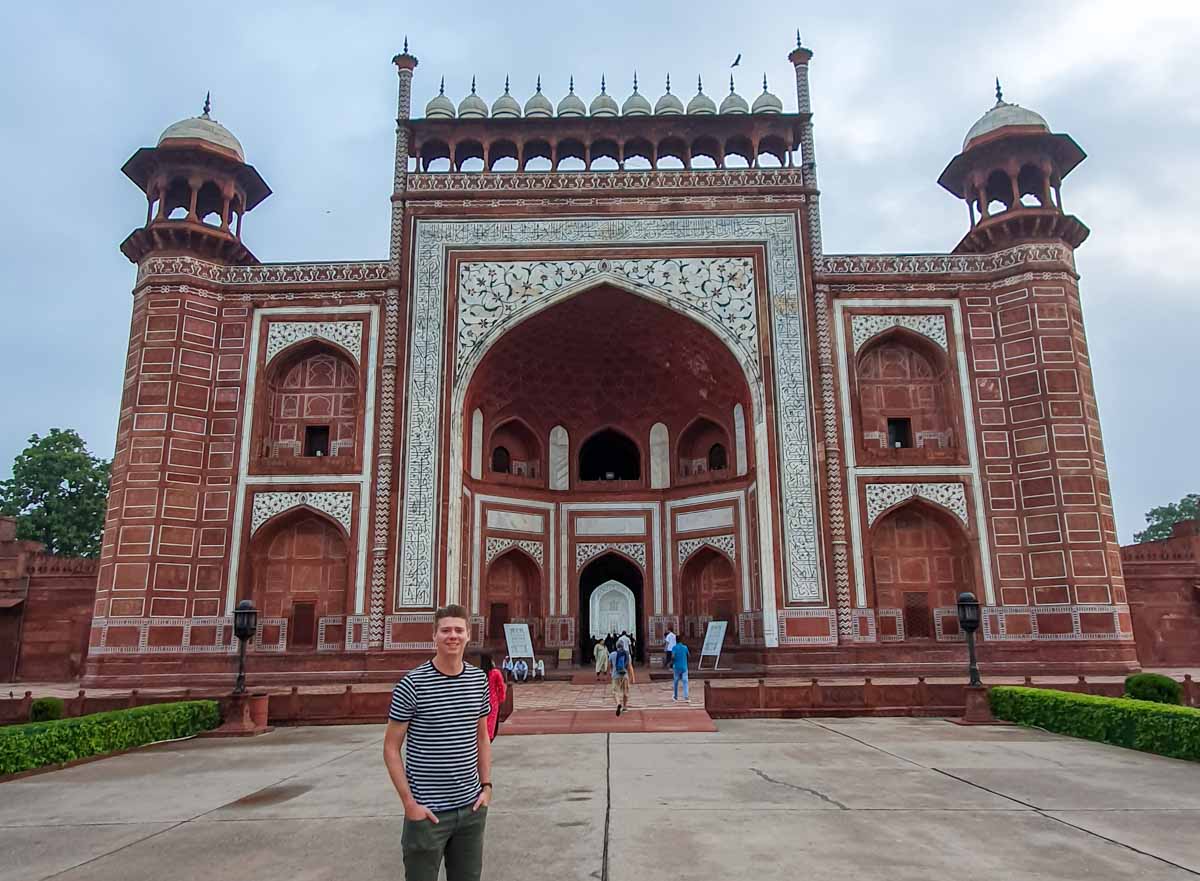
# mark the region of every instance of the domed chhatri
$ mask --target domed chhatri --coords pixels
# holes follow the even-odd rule
[[[476,94],[476,79],[472,76],[471,93],[463,99],[458,108],[458,116],[462,119],[484,118],[488,117],[488,108],[486,102]]]
[[[554,116],[554,107],[542,92],[541,79],[538,75],[535,94],[525,103],[524,114],[525,118],[549,118]]]
[[[782,101],[768,90],[767,78],[764,73],[763,80],[763,91],[755,100],[750,111],[755,114],[780,114],[784,111]]]
[[[703,93],[701,78],[698,75],[698,92],[689,102],[687,106],[687,114],[692,115],[716,115],[717,109],[715,104],[710,97]]]
[[[1027,130],[1035,130],[1048,133],[1051,129],[1045,119],[1039,114],[1015,104],[1004,102],[999,79],[996,79],[996,104],[983,115],[970,129],[964,139],[963,146],[964,153],[975,141],[1004,128],[1017,127]]]
[[[588,111],[582,100],[574,93],[573,75],[569,82],[569,92],[559,103],[557,109],[557,116],[562,117],[584,117]]]
[[[654,107],[654,115],[684,115],[684,107],[681,101],[678,97],[671,93],[670,75],[668,74],[666,78],[666,91],[664,95],[659,98]]]
[[[626,99],[621,108],[621,116],[648,116],[652,114],[652,108],[648,100],[644,96],[639,93],[637,75],[635,71],[633,79],[633,93]]]
[[[166,142],[175,141],[200,141],[232,153],[240,163],[245,161],[244,151],[238,139],[225,127],[211,118],[210,113],[211,107],[210,94],[206,94],[202,115],[181,120],[167,127],[160,136],[156,146],[171,146]]]
[[[510,94],[510,86],[509,79],[506,75],[504,93],[493,103],[491,113],[492,118],[520,118],[521,114],[521,108],[519,104]]]
[[[593,117],[616,117],[619,113],[619,108],[616,101],[606,91],[606,85],[605,78],[602,74],[601,87],[601,92],[593,100],[589,108],[589,115]]]
[[[442,77],[439,88],[439,93],[427,103],[425,110],[425,118],[438,119],[454,118],[456,114],[455,108],[453,102],[445,96],[444,89],[444,77]]]
[[[743,115],[749,113],[749,107],[745,99],[736,93],[733,75],[731,73],[730,80],[730,92],[724,99],[721,104],[719,110],[720,114],[739,114]]]

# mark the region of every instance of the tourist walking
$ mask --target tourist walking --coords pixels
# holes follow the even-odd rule
[[[384,742],[384,763],[405,810],[401,843],[406,881],[436,881],[444,858],[447,881],[477,881],[481,878],[484,835],[488,806],[492,797],[491,757],[488,722],[491,706],[489,678],[481,669],[464,662],[464,653],[471,634],[467,611],[463,606],[455,604],[436,610],[433,633],[436,655],[406,674],[393,690]]]
[[[487,676],[489,688],[490,708],[488,719],[488,731],[489,741],[494,741],[500,725],[499,714],[507,693],[507,688],[502,671],[495,666],[491,654],[483,653],[480,659],[480,668]]]
[[[673,689],[673,701],[679,701],[679,689],[681,682],[683,687],[683,701],[689,701],[688,669],[689,649],[685,643],[677,642],[672,653]]]
[[[616,715],[620,716],[627,707],[629,701],[631,678],[631,656],[623,646],[619,645],[613,657],[611,668],[611,686],[612,694],[616,703]]]
[[[610,631],[604,640],[605,647],[610,654],[616,650],[616,635],[614,632]]]
[[[672,653],[677,643],[677,638],[673,631],[673,629],[669,626],[664,638],[664,651],[665,655],[664,662],[664,666],[670,667],[672,663]]]
[[[608,672],[609,664],[609,653],[603,641],[596,640],[593,650],[593,655],[595,663],[595,671],[597,679]]]

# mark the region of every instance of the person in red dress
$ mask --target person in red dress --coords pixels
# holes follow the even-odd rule
[[[506,695],[507,688],[502,672],[495,666],[491,654],[481,654],[480,668],[486,673],[490,692],[491,706],[487,721],[487,727],[489,740],[494,740],[500,726],[499,714]]]

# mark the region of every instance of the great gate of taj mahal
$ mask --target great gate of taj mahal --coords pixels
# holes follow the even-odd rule
[[[729,621],[726,658],[767,671],[932,672],[960,669],[965,653],[954,607],[958,592],[971,589],[985,606],[980,659],[995,670],[1121,671],[1137,666],[1072,253],[1089,229],[1063,209],[1061,185],[1085,154],[1037,114],[1001,98],[973,125],[937,183],[967,206],[962,239],[945,254],[824,254],[807,46],[794,48],[795,105],[771,93],[689,97],[610,97],[606,82],[589,105],[571,89],[556,105],[538,87],[524,105],[505,90],[490,106],[474,90],[457,105],[441,91],[414,117],[410,87],[419,62],[407,49],[393,60],[400,80],[388,259],[330,264],[260,263],[244,241],[243,219],[271,192],[235,137],[206,112],[172,125],[122,169],[147,196],[146,220],[120,246],[137,268],[122,404],[85,684],[207,682],[231,670],[233,606],[249,598],[260,612],[248,670],[261,682],[389,678],[430,653],[433,608],[451,601],[468,606],[476,641],[500,647],[505,622],[528,622],[538,652],[579,658],[589,635],[627,628],[652,650],[669,627],[694,642],[711,619]]]

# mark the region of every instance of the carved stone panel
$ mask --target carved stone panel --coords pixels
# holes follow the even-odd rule
[[[964,486],[960,483],[883,483],[865,485],[867,524],[872,525],[883,512],[897,504],[913,497],[921,497],[951,511],[961,520],[964,525],[968,524],[968,512]]]

